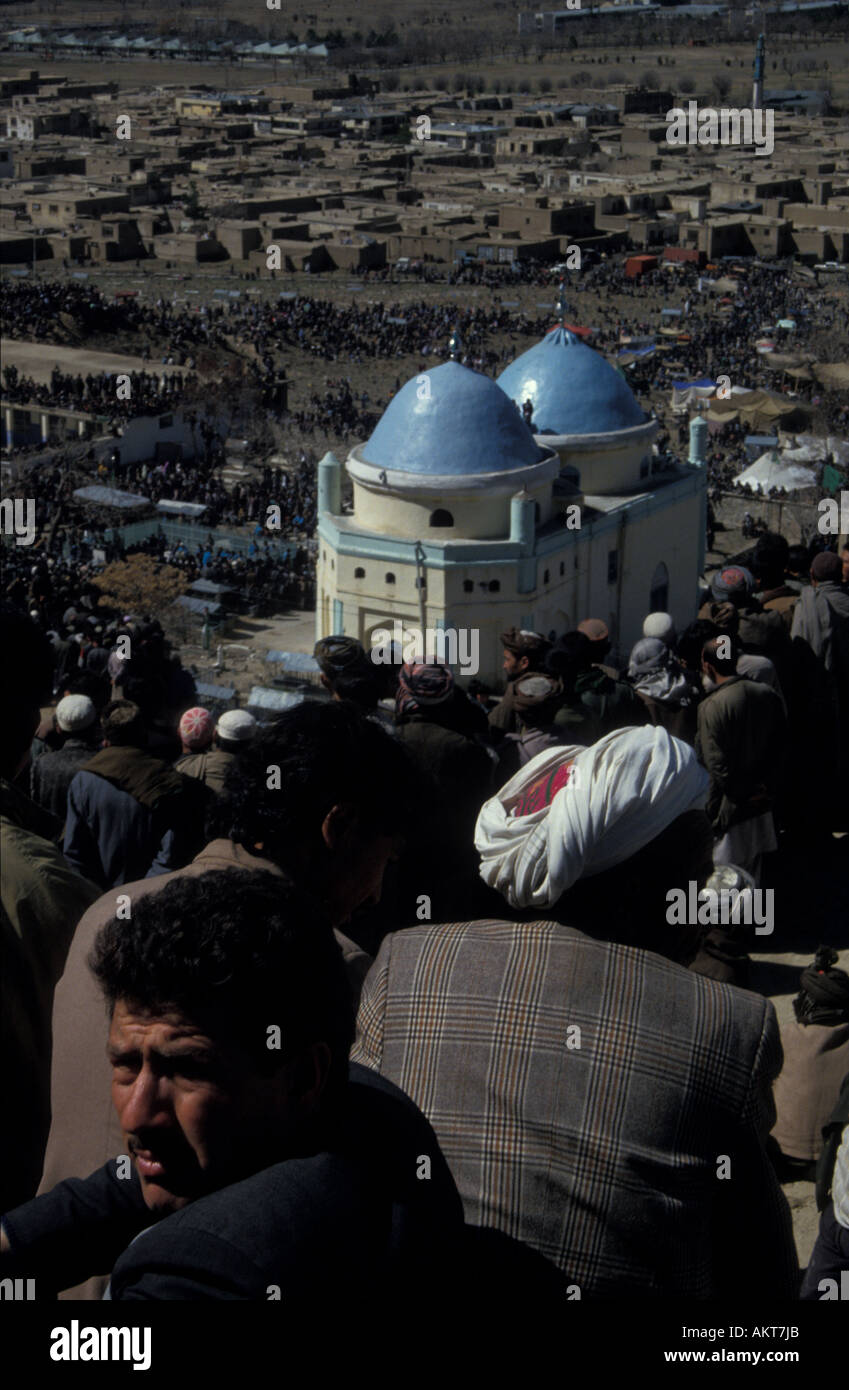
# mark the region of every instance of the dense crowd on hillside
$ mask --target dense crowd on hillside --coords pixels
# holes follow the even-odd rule
[[[646,613],[640,637],[616,667],[606,622],[588,615],[569,633],[503,632],[504,690],[464,689],[440,652],[374,648],[337,634],[315,645],[322,689],[264,725],[239,707],[213,715],[150,615],[99,608],[89,566],[41,559],[13,577],[0,610],[0,643],[15,677],[3,684],[2,836],[2,1055],[11,1083],[3,1100],[15,1137],[0,1161],[0,1275],[35,1279],[41,1298],[61,1290],[114,1300],[345,1298],[358,1271],[376,1298],[411,1295],[432,1277],[444,1296],[567,1298],[750,1299],[755,1274],[759,1299],[824,1299],[849,1269],[849,978],[824,940],[835,932],[826,902],[812,927],[770,894],[783,865],[832,864],[833,832],[849,829],[849,547],[795,556],[779,534],[760,537],[748,567],[718,570],[693,622],[680,632],[667,612]],[[792,1019],[781,1025],[751,968],[762,925],[771,947],[808,942]],[[815,1182],[823,1217],[803,1281],[783,1182]],[[171,552],[170,562],[227,582],[231,563],[268,577],[269,561]],[[717,1182],[718,1154],[731,1165],[732,1183]]]

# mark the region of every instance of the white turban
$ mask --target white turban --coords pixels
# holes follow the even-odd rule
[[[482,807],[476,824],[475,845],[481,857],[480,874],[486,884],[495,888],[515,908],[552,906],[579,878],[598,874],[630,858],[687,811],[704,808],[709,780],[692,747],[659,727],[648,726],[614,731],[588,748],[565,746],[548,749],[533,758]],[[572,762],[568,781],[555,795],[550,805],[524,817],[511,816],[510,809],[539,777],[566,762]]]

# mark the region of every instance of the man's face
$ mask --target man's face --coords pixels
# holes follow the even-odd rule
[[[508,680],[515,679],[527,669],[528,665],[528,660],[527,656],[520,656],[504,648],[503,669]]]
[[[291,1068],[285,1065],[271,1077],[259,1075],[245,1052],[233,1043],[217,1041],[181,1013],[149,1014],[125,999],[115,1003],[107,1049],[113,1071],[112,1096],[126,1145],[140,1177],[144,1199],[150,1209],[164,1215],[177,1210],[193,1200],[281,1160],[296,1129],[300,1111],[291,1090]]]
[[[388,863],[400,854],[403,844],[401,836],[385,834],[368,825],[351,807],[336,807],[329,814],[322,827],[322,834],[330,853],[324,893],[324,901],[333,926],[343,926],[358,909],[380,901],[384,875]]]

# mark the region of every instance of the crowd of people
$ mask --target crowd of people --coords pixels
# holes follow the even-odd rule
[[[173,409],[187,394],[192,395],[197,392],[198,378],[190,374],[182,376],[178,373],[167,375],[141,371],[130,371],[122,388],[122,395],[118,396],[116,374],[108,372],[89,373],[85,376],[64,372],[57,366],[53,368],[49,382],[40,383],[25,375],[20,375],[14,364],[3,368],[4,396],[11,402],[26,402],[57,408],[84,411],[118,420],[132,418],[141,414],[161,414]]]
[[[511,1291],[536,1299],[693,1298],[824,1299],[849,1267],[849,977],[814,937],[789,1026],[751,985],[750,955],[779,854],[816,853],[845,824],[849,739],[849,549],[794,556],[780,535],[763,535],[750,564],[718,570],[693,622],[680,632],[667,612],[646,613],[641,636],[618,667],[605,622],[588,615],[571,633],[504,632],[504,690],[462,686],[436,653],[365,648],[342,634],[316,644],[322,688],[264,726],[243,709],[209,712],[158,625],[143,614],[100,615],[80,573],[38,567],[2,604],[0,641],[15,669],[2,691],[2,1057],[10,1078],[6,1114],[16,1136],[0,1162],[0,1275],[36,1278],[39,1295],[161,1300],[347,1297],[355,1274],[374,1298],[407,1297],[433,1280],[441,1298]],[[803,1282],[782,1182],[816,1179],[821,1227]],[[730,1164],[734,1181],[718,1182],[717,1154]]]

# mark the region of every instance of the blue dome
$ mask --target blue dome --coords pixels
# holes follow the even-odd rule
[[[538,343],[516,359],[497,378],[498,386],[521,407],[528,398],[534,403],[532,427],[535,434],[574,435],[602,434],[643,424],[647,418],[623,377],[597,352],[568,330],[557,325]]]
[[[513,403],[493,380],[451,360],[407,381],[390,402],[366,444],[360,450],[360,458],[372,465],[416,474],[445,475],[464,475],[515,470],[536,464],[546,456]],[[429,390],[425,395],[423,378],[427,378]]]

